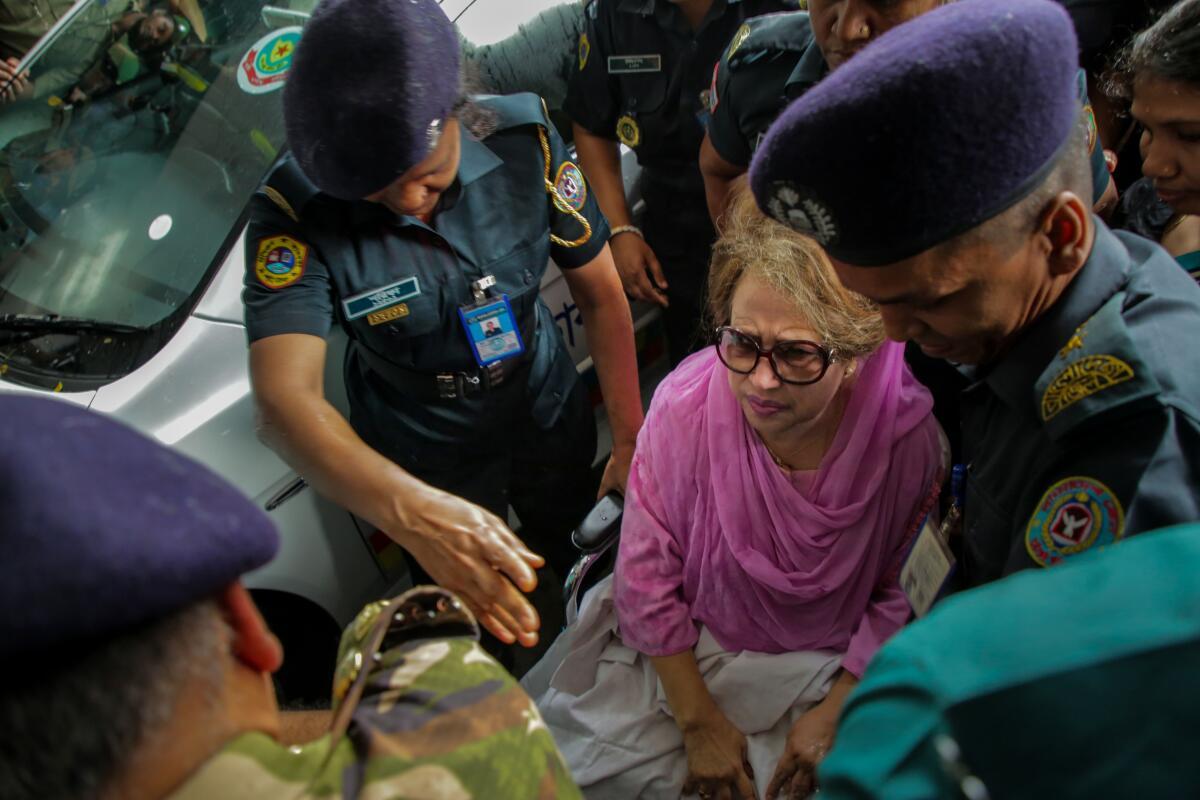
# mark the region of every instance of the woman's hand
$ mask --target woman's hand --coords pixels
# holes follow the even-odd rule
[[[682,789],[684,795],[696,794],[704,800],[755,800],[753,772],[747,758],[747,742],[745,736],[719,710],[705,722],[684,729],[684,742],[688,768],[688,773]]]
[[[797,720],[789,733],[785,749],[767,790],[766,800],[782,797],[788,800],[803,800],[817,790],[816,770],[832,743],[840,704],[831,713],[827,703],[823,702],[811,709]]]

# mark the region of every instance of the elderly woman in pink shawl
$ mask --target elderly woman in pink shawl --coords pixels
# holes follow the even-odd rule
[[[906,622],[911,609],[897,579],[912,540],[934,505],[943,474],[943,448],[930,397],[906,369],[900,344],[884,341],[878,311],[841,287],[818,246],[765,218],[744,196],[732,209],[712,263],[709,303],[719,326],[716,346],[689,357],[658,388],[639,438],[631,472],[615,576],[592,589],[574,625],[526,681],[587,798],[707,798],[804,797],[812,790],[814,769],[831,741],[842,702],[879,646]]]

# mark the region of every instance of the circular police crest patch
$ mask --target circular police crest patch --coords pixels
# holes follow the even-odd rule
[[[262,37],[246,52],[237,69],[237,80],[239,88],[244,92],[251,94],[263,94],[282,88],[287,74],[291,67],[295,51],[303,29],[299,26],[291,26],[274,31]]]
[[[291,237],[285,236],[266,237],[259,242],[255,263],[255,275],[259,282],[268,289],[277,290],[292,285],[302,277],[307,259],[308,247]]]
[[[559,168],[555,182],[555,187],[558,195],[572,210],[579,211],[584,207],[587,197],[587,189],[584,177],[580,169],[573,162],[565,161]]]
[[[640,144],[641,133],[636,121],[631,115],[624,115],[618,119],[616,126],[616,132],[619,140],[628,147],[635,148]]]
[[[1104,484],[1089,477],[1073,476],[1057,482],[1044,494],[1028,525],[1026,533],[1026,548],[1032,559],[1041,566],[1051,566],[1070,556],[1098,546],[1102,548],[1123,538],[1124,515],[1123,508],[1113,492]]]
[[[823,246],[827,246],[838,241],[838,232],[836,223],[828,209],[809,192],[786,181],[780,181],[773,184],[767,204],[767,211],[775,219],[800,233],[810,236]]]

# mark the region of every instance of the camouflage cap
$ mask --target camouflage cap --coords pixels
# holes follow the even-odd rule
[[[0,397],[0,504],[5,514],[0,540],[0,659],[35,658],[67,647],[81,649],[218,593],[242,574],[266,563],[278,549],[278,537],[268,517],[234,488],[202,466],[119,423],[68,402],[35,397]]]

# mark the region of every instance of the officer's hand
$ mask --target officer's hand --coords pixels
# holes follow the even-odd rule
[[[597,497],[598,500],[614,490],[623,496],[626,494],[626,490],[634,448],[630,447],[615,447],[606,465]]]
[[[610,239],[610,247],[625,292],[634,299],[655,303],[664,307],[668,306],[668,300],[665,292],[668,287],[660,265],[653,251],[641,237],[631,232],[623,232]]]
[[[804,800],[817,790],[817,768],[831,745],[836,727],[838,707],[823,703],[815,706],[797,720],[789,733],[785,749],[767,790],[766,799],[773,800],[778,796],[791,800]]]
[[[29,70],[18,72],[19,60],[12,58],[0,62],[0,87],[5,87],[0,94],[0,103],[9,103],[28,93],[31,87],[29,81]]]
[[[544,560],[526,547],[499,518],[482,508],[463,499],[432,487],[426,487],[405,503],[405,532],[394,537],[407,549],[438,584],[461,597],[483,625],[505,644],[516,642],[529,648],[537,644],[540,621],[534,608],[518,589],[528,593],[538,585],[534,569],[543,566]]]

